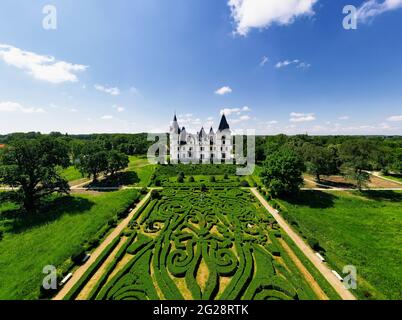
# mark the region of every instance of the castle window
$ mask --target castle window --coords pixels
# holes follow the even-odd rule
[[[226,154],[224,153],[222,153],[222,159],[225,159],[226,158]]]

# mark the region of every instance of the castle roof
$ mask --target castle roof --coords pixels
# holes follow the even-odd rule
[[[222,131],[230,129],[229,125],[226,118],[225,114],[223,114],[219,125],[218,131]]]

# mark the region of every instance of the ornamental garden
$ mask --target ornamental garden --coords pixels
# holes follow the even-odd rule
[[[260,300],[281,299],[286,300],[336,298],[336,294],[322,278],[307,263],[306,266],[317,278],[318,289],[309,282],[294,260],[304,260],[302,255],[282,231],[275,221],[255,198],[248,189],[218,187],[205,189],[184,187],[154,190],[144,205],[136,212],[125,231],[111,243],[65,297],[65,299],[127,300],[164,299],[220,299],[224,300],[247,299],[256,299]]]

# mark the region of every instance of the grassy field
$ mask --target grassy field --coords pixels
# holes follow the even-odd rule
[[[136,173],[136,177],[135,181],[133,181],[132,185],[138,187],[144,187],[148,186],[152,174],[154,173],[156,166],[149,163],[147,157],[145,156],[130,156],[129,159],[130,160],[129,165],[127,171],[135,172]]]
[[[34,217],[25,217],[21,219],[12,218],[7,210],[15,209],[11,203],[0,205],[0,227],[5,231],[4,239],[0,241],[0,273],[1,277],[0,288],[0,299],[38,299],[39,289],[43,276],[42,268],[47,265],[58,266],[71,256],[78,246],[90,238],[112,218],[127,207],[138,195],[136,190],[124,190],[116,192],[105,193],[96,195],[80,195],[58,198],[43,212]]]
[[[83,177],[79,171],[74,166],[70,166],[70,167],[61,170],[61,176],[70,182],[73,181],[82,179]]]
[[[402,254],[402,193],[389,191],[368,191],[364,195],[348,192],[330,192],[304,191],[298,198],[291,201],[279,201],[287,209],[282,213],[304,237],[317,239],[321,247],[325,249],[328,262],[341,274],[344,265],[353,265],[357,267],[358,279],[358,287],[355,292],[360,299],[402,299],[402,270],[400,266]]]

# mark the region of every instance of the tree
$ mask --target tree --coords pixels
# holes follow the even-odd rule
[[[346,141],[341,145],[340,150],[340,157],[343,163],[342,170],[346,176],[355,181],[360,192],[363,187],[367,185],[367,183],[370,179],[369,173],[365,170],[370,170],[374,161],[374,158],[377,152],[377,148],[374,143],[369,140],[365,139],[361,139],[357,140],[350,140]]]
[[[68,194],[69,190],[69,186],[66,180],[59,175],[57,168],[60,167],[66,168],[70,163],[68,155],[68,148],[66,144],[51,136],[28,139],[15,140],[12,144],[6,148],[2,154],[0,161],[0,180],[7,185],[18,188],[17,194],[17,198],[22,204],[25,210],[30,213],[35,212],[39,203],[42,198],[55,192]]]
[[[303,183],[303,179],[302,175],[305,168],[304,164],[301,158],[296,155],[293,151],[284,148],[269,155],[263,164],[263,168],[261,174],[262,181],[267,188],[270,189],[273,196],[280,196],[297,193]]]
[[[80,154],[79,159],[76,164],[77,168],[79,169],[82,174],[86,174],[93,177],[93,182],[97,182],[99,176],[102,172],[106,172],[108,169],[108,153],[102,149],[100,145],[94,142],[88,142],[82,149]]]
[[[124,169],[128,167],[129,161],[129,160],[128,156],[122,153],[115,150],[110,150],[107,155],[108,167],[107,171],[113,176],[119,171]]]
[[[316,177],[317,181],[320,181],[320,175],[328,175],[335,174],[339,172],[338,164],[338,160],[336,155],[333,151],[328,148],[320,146],[315,145],[310,143],[305,143],[303,147],[303,156],[305,160],[306,164],[307,171],[312,174]]]

